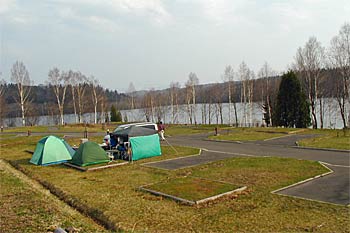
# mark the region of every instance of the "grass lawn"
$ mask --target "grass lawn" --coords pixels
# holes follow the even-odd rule
[[[1,209],[0,218],[0,226],[1,232],[46,232],[49,230],[53,231],[57,227],[67,228],[68,227],[81,228],[91,232],[101,232],[105,230],[102,227],[98,225],[90,219],[71,209],[63,203],[55,198],[48,196],[34,188],[31,184],[25,182],[10,172],[7,164],[0,162],[0,205]]]
[[[195,177],[181,177],[179,178],[173,179],[162,182],[155,184],[146,186],[145,188],[160,192],[185,199],[191,201],[196,201],[213,196],[234,190],[240,187],[233,184],[215,181],[206,179],[202,179]]]
[[[209,139],[215,140],[219,140],[238,141],[251,141],[264,140],[282,136],[284,136],[287,134],[278,133],[262,132],[264,131],[259,132],[251,130],[234,130],[236,131],[232,131],[227,134],[220,134],[216,136],[209,136]]]
[[[128,231],[145,232],[188,232],[192,231],[203,232],[255,232],[286,232],[314,231],[325,232],[346,232],[349,227],[349,208],[340,206],[309,201],[271,194],[271,191],[327,171],[316,162],[273,157],[261,158],[234,158],[190,168],[173,171],[160,170],[140,165],[143,163],[162,159],[162,156],[136,161],[129,165],[86,173],[61,165],[42,167],[33,165],[29,163],[31,155],[23,151],[26,149],[33,150],[37,140],[41,137],[25,137],[19,146],[13,138],[2,141],[5,145],[0,148],[0,157],[4,158],[33,178],[42,182],[67,202],[75,206],[94,218],[102,218],[116,228]],[[157,183],[178,178],[184,176],[192,176],[221,181],[248,187],[244,194],[236,198],[229,197],[197,207],[184,206],[173,201],[144,192],[138,191],[138,187],[153,183]],[[162,152],[169,151],[163,158],[179,156],[171,152],[171,148],[164,148]]]
[[[310,129],[305,129],[283,128],[233,128],[229,129],[227,128],[222,130],[218,136],[209,136],[209,139],[216,140],[241,141],[253,141],[271,139],[277,137],[284,136],[287,134],[295,133],[298,134],[316,134],[321,135],[313,138],[304,139],[298,142],[300,146],[319,148],[323,148],[342,149],[350,150],[350,130],[345,130],[316,129],[318,130]]]
[[[214,132],[216,126],[217,127],[228,127],[225,125],[220,125],[222,126],[214,125],[170,125],[166,125],[165,134],[166,135],[172,136],[181,135],[195,134],[204,133]]]
[[[309,132],[310,134],[310,131],[316,134],[320,134],[320,136],[313,138],[305,139],[298,142],[300,146],[319,148],[324,148],[341,149],[350,150],[350,130],[310,130]]]

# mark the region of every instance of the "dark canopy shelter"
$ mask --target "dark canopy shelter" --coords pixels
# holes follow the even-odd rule
[[[155,130],[143,127],[135,126],[130,126],[128,128],[116,131],[115,131],[111,134],[117,136],[129,137],[142,136],[146,136],[150,135],[157,134],[157,131]]]
[[[123,130],[114,131],[111,135],[116,139],[119,137],[124,142],[130,142],[131,154],[132,152],[131,159],[133,160],[137,160],[161,155],[161,151],[158,133],[157,131],[152,129],[136,126],[131,126]]]

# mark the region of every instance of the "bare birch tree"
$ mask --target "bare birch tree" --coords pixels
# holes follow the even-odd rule
[[[219,83],[217,83],[212,86],[212,88],[211,93],[213,98],[215,109],[216,124],[219,124],[219,119],[220,121],[220,123],[223,124],[223,104],[222,102],[224,90],[223,91],[221,84]]]
[[[154,122],[155,104],[155,92],[153,88],[145,94],[142,100],[142,104],[143,110],[146,120],[146,121],[150,121]]]
[[[78,117],[79,123],[83,123],[84,104],[85,93],[87,85],[87,79],[82,73],[78,72],[77,73],[77,84],[76,89],[78,105]]]
[[[246,62],[242,62],[239,67],[239,69],[238,73],[241,84],[241,101],[242,115],[241,124],[245,126],[247,125],[248,121],[248,117],[247,104],[249,97],[249,92],[248,92],[250,84],[250,71],[248,67],[245,63]]]
[[[186,84],[189,88],[189,92],[191,96],[192,100],[191,109],[191,114],[193,118],[193,120],[194,121],[190,120],[192,125],[192,121],[193,122],[195,123],[193,124],[197,124],[196,113],[196,86],[197,86],[199,82],[198,78],[196,74],[191,72],[189,75],[189,78]]]
[[[22,125],[25,126],[26,124],[25,116],[26,112],[27,104],[29,101],[30,96],[31,92],[31,87],[32,83],[30,77],[29,78],[29,73],[26,68],[23,62],[16,61],[11,70],[11,81],[15,83],[17,87],[18,93],[18,98],[20,98],[16,101],[19,103],[21,110],[22,121]]]
[[[273,94],[270,78],[275,75],[275,73],[271,68],[267,62],[265,62],[260,70],[258,74],[258,77],[264,80],[264,84],[262,88],[261,100],[263,105],[263,107],[262,108],[267,112],[265,113],[268,117],[267,122],[267,126],[272,126],[272,92]]]
[[[185,93],[186,107],[188,118],[188,123],[191,124],[193,123],[193,109],[191,104],[192,96],[192,89],[191,85],[187,82],[185,85]]]
[[[228,82],[228,90],[229,116],[229,125],[232,126],[232,101],[233,103],[235,114],[235,123],[236,127],[238,125],[237,110],[236,106],[236,102],[232,100],[232,96],[234,95],[234,71],[231,65],[227,65],[224,71],[224,75],[223,77],[224,81]]]
[[[92,94],[92,100],[94,108],[94,124],[97,124],[97,110],[99,102],[101,99],[101,92],[103,92],[103,89],[100,87],[98,79],[97,80],[94,76],[90,76],[89,80],[89,84],[91,88]]]
[[[299,47],[295,59],[295,64],[297,69],[302,77],[302,79],[305,83],[305,85],[311,107],[312,121],[313,128],[316,129],[318,128],[317,115],[317,102],[319,95],[319,85],[321,77],[321,71],[324,66],[325,62],[325,56],[324,47],[322,47],[320,42],[318,42],[316,37],[310,37],[303,48]],[[320,97],[320,104],[322,108],[322,100]]]
[[[339,106],[340,114],[342,118],[344,128],[348,128],[348,115],[349,113],[346,107],[346,102],[350,104],[350,60],[350,23],[345,23],[341,28],[338,35],[334,37],[331,41],[331,45],[329,49],[329,57],[330,63],[332,68],[334,68],[340,77],[335,79],[336,85],[336,91],[335,96]]]
[[[3,124],[3,119],[5,116],[6,103],[5,98],[6,85],[6,81],[4,79],[0,79],[0,121],[1,127]],[[1,76],[1,72],[0,74]]]
[[[67,73],[63,72],[60,72],[58,68],[56,68],[56,67],[49,71],[48,76],[49,76],[48,81],[51,86],[56,97],[56,99],[60,116],[60,124],[64,126],[64,108],[66,93],[66,89],[67,91],[69,77]]]
[[[69,84],[71,88],[72,100],[73,107],[75,119],[75,123],[78,123],[78,117],[76,103],[76,90],[78,75],[78,73],[70,70],[68,73],[69,79],[68,77]]]
[[[130,82],[127,93],[128,93],[130,100],[130,109],[134,109],[135,107],[135,94],[136,90],[134,85],[133,82]]]
[[[172,124],[175,124],[176,121],[177,123],[179,111],[179,94],[180,84],[177,82],[171,82],[169,90],[170,103],[171,113],[171,120]]]

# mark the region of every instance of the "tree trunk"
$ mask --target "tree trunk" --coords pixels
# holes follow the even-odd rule
[[[237,109],[235,101],[233,104],[234,108],[235,116],[235,124],[237,128],[238,126],[238,122]]]
[[[78,118],[76,106],[75,95],[75,91],[73,85],[71,86],[72,96],[73,106],[75,119],[75,123],[78,123]]]
[[[22,120],[22,125],[25,126],[26,125],[25,116],[25,111],[24,104],[21,100],[21,106]]]
[[[341,98],[337,98],[338,104],[339,104],[340,112],[343,124],[343,128],[346,129],[347,127],[345,112],[345,101]]]
[[[322,130],[324,126],[323,119],[324,110],[323,107],[324,109],[323,103],[323,99],[321,98],[319,98],[320,112],[319,111],[320,117],[320,127]]]

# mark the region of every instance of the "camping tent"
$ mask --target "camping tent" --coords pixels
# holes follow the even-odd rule
[[[76,165],[81,166],[86,166],[94,164],[104,163],[109,162],[109,157],[108,157],[106,152],[96,143],[94,142],[88,141],[80,145],[78,149],[73,156],[72,160],[70,162]]]
[[[37,165],[45,165],[56,164],[66,162],[66,161],[71,159],[73,154],[74,154],[74,150],[62,139],[55,136],[50,135],[40,139],[36,146],[35,150],[31,159],[30,162]]]
[[[135,126],[131,126],[123,130],[113,132],[112,135],[114,137],[119,137],[124,138],[124,142],[129,141],[132,153],[131,160],[137,160],[161,155],[161,149],[159,140],[159,136],[156,130],[151,129],[142,127]]]

